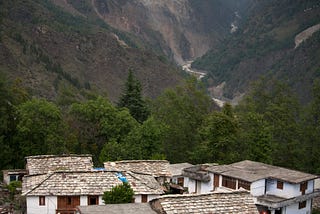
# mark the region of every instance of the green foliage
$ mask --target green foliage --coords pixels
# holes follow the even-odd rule
[[[17,126],[17,137],[20,142],[21,151],[24,156],[30,155],[45,154],[59,154],[67,152],[64,137],[64,132],[66,128],[66,124],[64,123],[60,109],[54,104],[42,99],[35,99],[35,98],[18,106],[17,111],[19,116],[19,120]]]
[[[108,100],[101,97],[97,97],[96,99],[87,101],[87,102],[79,104],[73,104],[70,112],[73,117],[73,127],[76,131],[78,137],[79,145],[79,153],[89,153],[93,154],[94,160],[99,162],[99,158],[100,152],[104,146],[105,142],[122,142],[128,134],[132,130],[139,125],[138,123],[130,114],[127,109],[118,109],[109,102]],[[106,155],[101,155],[104,157]]]
[[[120,98],[118,105],[120,107],[125,107],[129,109],[130,113],[137,121],[141,123],[147,119],[149,115],[149,111],[148,107],[146,103],[143,99],[141,93],[141,85],[139,81],[134,77],[132,72],[130,69],[129,72],[124,91]]]
[[[21,188],[22,186],[22,185],[21,181],[11,181],[7,186],[7,188],[11,194],[15,194],[17,189],[17,188]]]
[[[129,183],[125,183],[112,187],[111,191],[105,191],[102,199],[103,199],[105,204],[115,204],[128,203],[132,203],[134,192]]]
[[[165,154],[168,159],[173,162],[178,162],[190,161],[190,158],[184,153],[193,150],[199,139],[196,129],[200,126],[207,113],[211,110],[211,103],[210,98],[206,95],[205,91],[195,78],[193,78],[185,82],[182,86],[178,86],[174,89],[166,90],[155,102],[153,112],[154,118],[161,123],[164,124],[167,129],[163,145]]]
[[[248,97],[242,102],[238,108],[242,123],[241,123],[243,131],[242,136],[242,141],[248,143],[248,150],[249,157],[259,160],[265,160],[262,162],[271,162],[277,165],[285,166],[291,168],[297,168],[301,167],[301,163],[300,159],[303,153],[303,149],[299,147],[299,140],[302,138],[301,131],[299,124],[301,119],[300,111],[300,107],[293,93],[289,90],[287,86],[276,81],[265,81],[265,79],[260,79],[254,86]],[[251,153],[255,151],[255,155]],[[270,159],[270,154],[272,158],[272,161]]]

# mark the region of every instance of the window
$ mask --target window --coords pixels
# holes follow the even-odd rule
[[[177,183],[178,185],[183,186],[184,184],[184,178],[183,177],[179,177]]]
[[[99,196],[88,196],[88,205],[98,205],[99,203]]]
[[[281,181],[277,181],[277,189],[283,189],[283,182]]]
[[[250,187],[251,183],[246,181],[240,180],[238,180],[238,188],[242,188],[241,187],[247,190],[250,190]]]
[[[232,189],[236,189],[236,179],[229,177],[223,176],[222,179],[222,186]]]
[[[67,205],[71,205],[72,203],[72,198],[71,197],[67,197]]]
[[[302,182],[300,185],[300,190],[302,193],[302,195],[304,195],[306,190],[307,190],[307,186],[308,186],[307,182]]]
[[[141,195],[141,202],[143,203],[147,203],[147,197],[148,199],[147,195]]]
[[[45,206],[45,196],[39,196],[39,206]]]
[[[15,181],[16,181],[16,175],[10,175],[10,182]]]
[[[302,201],[304,202],[300,202],[299,205],[299,209],[302,209],[306,207],[306,201]]]

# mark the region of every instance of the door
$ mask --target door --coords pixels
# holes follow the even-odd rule
[[[73,214],[76,207],[80,205],[80,196],[58,196],[58,200],[57,211],[58,212],[61,214]]]
[[[215,174],[214,175],[214,188],[213,186],[214,191],[218,186],[219,188],[219,175]]]

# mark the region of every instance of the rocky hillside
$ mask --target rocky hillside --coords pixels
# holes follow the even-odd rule
[[[140,40],[134,36],[111,27],[94,14],[93,8],[82,4],[88,1],[32,0],[21,1],[17,0],[10,1],[0,1],[0,71],[11,79],[20,79],[23,85],[27,87],[33,95],[44,97],[64,103],[90,95],[91,91],[107,94],[112,100],[116,100],[120,93],[130,68],[142,83],[144,91],[149,97],[157,96],[166,87],[175,85],[182,78],[178,69],[174,66],[161,54],[156,54],[152,51]],[[90,11],[93,13],[84,13],[81,9]],[[75,7],[72,2],[82,3]]]
[[[295,40],[296,36],[307,29],[317,29],[316,25],[320,23],[320,4],[318,0],[299,0],[295,1],[283,0],[272,0],[268,1],[255,1],[251,6],[249,10],[249,15],[243,25],[239,28],[238,32],[223,41],[219,46],[212,49],[204,56],[193,63],[193,67],[209,71],[207,82],[214,92],[216,86],[224,85],[224,96],[231,99],[245,93],[249,86],[251,81],[255,80],[262,75],[281,80],[287,83],[295,92],[299,94],[302,101],[309,101],[312,81],[319,76],[320,70],[320,33],[313,30],[300,45],[296,47]]]
[[[218,0],[214,1],[208,0],[160,0],[80,0],[53,0],[56,4],[61,6],[66,10],[75,14],[80,14],[86,17],[91,16],[97,16],[113,27],[120,30],[131,33],[142,39],[159,52],[163,52],[172,59],[179,64],[183,64],[183,62],[203,55],[222,38],[226,35],[230,33],[231,24],[235,18],[235,11],[239,11],[243,12],[251,0],[233,0],[227,1]]]

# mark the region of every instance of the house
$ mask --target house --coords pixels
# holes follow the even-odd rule
[[[66,171],[56,171],[51,173],[43,180],[35,186],[29,185],[30,189],[23,188],[23,195],[26,196],[27,208],[27,213],[42,213],[53,214],[57,213],[64,214],[74,213],[77,206],[100,205],[104,204],[102,197],[105,191],[110,191],[112,187],[123,183],[117,176],[118,171],[84,171],[80,172]],[[134,203],[145,203],[163,194],[162,188],[156,180],[152,176],[148,175],[137,174],[132,172],[122,172],[133,189],[134,191]]]
[[[195,193],[199,194],[211,192],[213,189],[212,190],[213,175],[209,173],[208,169],[209,167],[215,165],[213,164],[200,164],[202,165],[197,165],[193,166],[183,169],[182,175],[184,176],[184,186],[187,187],[189,193]]]
[[[11,169],[9,170],[2,170],[3,174],[3,182],[6,186],[7,185],[11,182],[14,181],[22,181],[23,176],[27,174],[27,170],[23,169]]]
[[[106,170],[122,171],[129,171],[133,172],[146,174],[154,176],[156,179],[160,184],[164,184],[165,182],[169,182],[170,180],[171,175],[169,167],[170,163],[168,161],[164,160],[122,160],[124,161],[107,162],[103,163]]]
[[[176,195],[170,195],[162,196],[149,202],[151,205],[159,214],[177,214],[184,213],[219,214],[226,213],[230,214],[234,213],[259,214],[258,210],[254,203],[254,198],[250,195],[248,191],[238,191],[219,193],[196,194]]]
[[[25,158],[26,160],[26,169],[28,173],[28,175],[39,175],[61,170],[68,171],[89,171],[93,169],[93,166],[92,155],[83,155],[72,154],[68,155],[47,155],[29,156]]]
[[[207,167],[203,173],[207,172],[205,179],[201,180],[197,187],[203,188],[196,191],[216,191],[222,189],[237,190],[235,189],[243,188],[249,190],[255,199],[255,203],[259,206],[260,213],[283,214],[300,214],[311,213],[312,199],[320,194],[320,191],[314,188],[314,181],[318,176],[284,168],[247,160],[227,165],[218,165]],[[186,170],[185,176],[189,176],[188,170]]]
[[[77,207],[78,211],[75,213],[80,214],[106,214],[104,213],[113,214],[156,214],[156,213],[151,207],[149,203],[130,203],[128,204],[108,204],[103,206],[99,205],[85,206],[79,206]]]
[[[188,163],[179,163],[177,164],[170,164],[169,169],[170,169],[171,177],[171,182],[175,184],[177,184],[183,187],[185,187],[186,186],[184,180],[184,176],[182,175],[183,169],[188,168],[193,166],[192,164]]]

